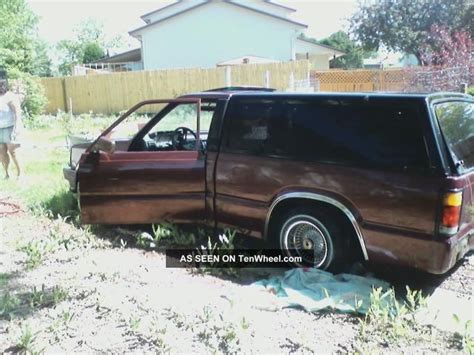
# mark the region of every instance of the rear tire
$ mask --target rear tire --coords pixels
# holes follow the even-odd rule
[[[291,264],[299,267],[306,266],[312,266],[319,269],[326,270],[334,270],[344,259],[344,251],[342,245],[343,228],[336,217],[325,211],[312,208],[296,208],[282,214],[274,229],[283,255],[291,257],[302,257],[303,263],[295,262]]]

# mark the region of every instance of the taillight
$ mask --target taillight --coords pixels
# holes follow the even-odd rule
[[[444,194],[440,224],[439,228],[439,232],[443,234],[451,235],[457,233],[459,227],[461,211],[462,203],[462,192],[449,192]]]

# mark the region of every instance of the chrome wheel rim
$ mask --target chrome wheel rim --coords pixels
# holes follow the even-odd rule
[[[328,245],[323,231],[315,224],[308,221],[300,220],[293,223],[287,228],[284,239],[285,248],[287,252],[290,256],[300,256],[305,265],[312,265],[317,268],[321,266],[326,261],[328,253]],[[288,251],[292,251],[297,255],[290,255],[294,253]]]

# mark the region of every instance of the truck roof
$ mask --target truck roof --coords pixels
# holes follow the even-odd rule
[[[278,97],[305,98],[311,97],[318,98],[359,98],[363,99],[378,98],[420,99],[430,101],[447,98],[458,98],[474,100],[472,96],[466,94],[451,92],[423,93],[384,92],[313,92],[309,93],[293,92],[285,92],[259,89],[255,90],[251,87],[238,87],[234,88],[224,88],[207,91],[188,94],[182,97],[224,98],[223,99],[234,97],[263,97],[267,98]]]

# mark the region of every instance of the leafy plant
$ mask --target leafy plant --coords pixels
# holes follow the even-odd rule
[[[385,291],[381,288],[373,289],[370,298],[371,303],[368,311],[365,317],[361,322],[359,338],[365,343],[369,338],[377,337],[393,343],[397,343],[403,338],[407,337],[414,329],[417,325],[414,315],[418,310],[426,305],[426,298],[422,295],[421,291],[414,291],[407,287],[406,300],[402,302],[397,301],[394,289]]]
[[[464,325],[462,332],[454,332],[453,337],[454,342],[460,350],[465,350],[469,354],[474,354],[474,339],[472,336],[472,320],[467,320]],[[457,324],[462,323],[458,315],[454,314],[453,313],[453,317]]]
[[[24,326],[23,327],[17,344],[17,348],[29,354],[38,354],[42,352],[40,351],[35,350],[35,341],[39,332],[37,332],[33,333],[29,325],[28,324]]]
[[[12,315],[20,304],[21,302],[19,298],[9,292],[4,292],[0,299],[0,318],[12,318]]]
[[[45,95],[44,88],[39,81],[39,79],[31,74],[22,72],[16,69],[11,69],[8,74],[10,79],[20,91],[20,95],[25,97],[22,100],[22,109],[25,114],[27,119],[25,121],[32,117],[43,113],[45,107],[47,103],[47,99]]]
[[[194,246],[196,243],[196,237],[194,233],[187,232],[181,229],[176,225],[168,223],[164,223],[160,224],[152,225],[152,234],[145,232],[141,232],[137,235],[136,240],[137,246],[142,248],[157,249],[161,247],[185,247]]]
[[[26,253],[27,258],[26,263],[28,269],[33,269],[41,264],[47,251],[45,244],[40,241],[33,240],[28,242],[25,246],[23,246],[20,250]]]
[[[141,318],[140,317],[130,316],[128,324],[129,324],[129,328],[134,332],[136,332],[137,331],[139,327],[141,322]]]
[[[32,308],[43,307],[48,306],[52,306],[56,305],[67,298],[68,294],[67,291],[57,286],[54,287],[49,291],[43,283],[39,290],[35,285],[28,297],[29,305]]]
[[[210,236],[208,239],[206,245],[201,245],[201,247],[196,249],[200,255],[205,256],[212,260],[215,255],[217,260],[222,260],[222,256],[230,254],[235,250],[234,240],[236,235],[236,231],[226,230],[224,234],[219,235],[219,238],[218,242],[212,242]],[[198,271],[204,273],[215,275],[221,275],[234,276],[234,277],[238,274],[238,270],[234,267],[230,266],[224,267],[220,267],[221,263],[212,261],[201,266],[199,266]]]

